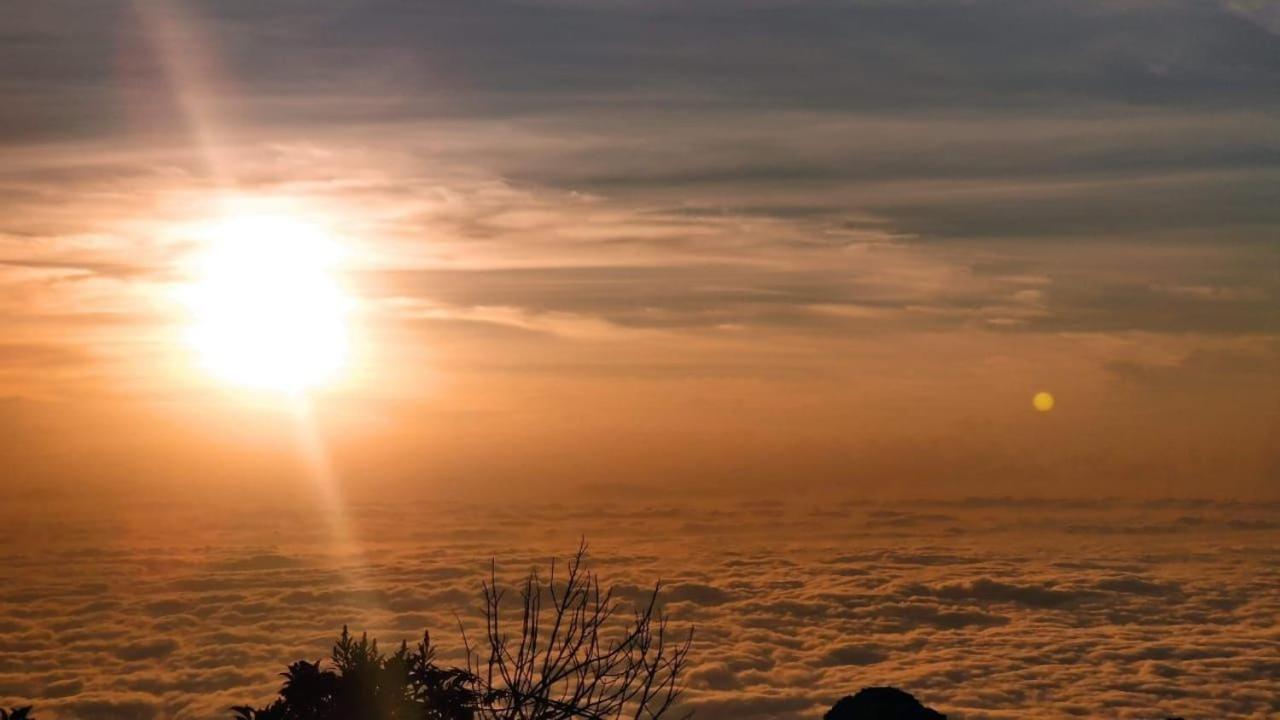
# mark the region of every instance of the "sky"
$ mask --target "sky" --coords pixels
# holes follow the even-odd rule
[[[312,491],[318,474],[331,489],[383,498],[518,492],[542,498],[643,493],[739,497],[797,492],[858,497],[1280,497],[1280,244],[1280,11],[1266,0],[880,2],[575,2],[107,2],[10,4],[0,36],[0,454],[6,498]],[[301,393],[245,388],[218,375],[189,339],[203,321],[184,298],[208,284],[198,259],[214,245],[262,240],[241,221],[266,214],[336,249],[331,263],[305,242],[252,278],[221,278],[214,309],[263,330],[258,357],[243,337],[213,341],[286,379],[305,377],[318,352],[271,337],[296,338],[316,306],[304,291],[313,272],[331,285],[344,350],[339,372]],[[1040,391],[1056,400],[1046,413],[1031,404]],[[253,254],[232,257],[235,268],[258,267]]]
[[[363,0],[0,0],[0,528],[0,707],[34,703],[41,720],[209,720],[271,697],[287,662],[321,657],[344,623],[391,644],[431,630],[447,662],[460,658],[456,624],[475,627],[480,583],[493,566],[502,585],[588,541],[592,568],[628,602],[659,578],[674,627],[695,629],[683,704],[701,720],[815,720],[840,697],[870,684],[902,687],[955,720],[1277,716],[1280,514],[1280,6],[1272,0]]]

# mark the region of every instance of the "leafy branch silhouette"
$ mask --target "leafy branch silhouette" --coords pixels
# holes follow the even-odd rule
[[[693,634],[672,640],[667,616],[659,610],[660,582],[635,609],[629,623],[615,623],[621,605],[611,589],[602,591],[598,576],[585,567],[587,548],[583,542],[559,578],[555,561],[545,582],[534,569],[521,584],[519,632],[511,634],[503,622],[504,591],[498,587],[496,562],[483,586],[486,638],[477,648],[462,630],[467,659],[463,669],[437,666],[429,633],[412,649],[405,643],[388,656],[364,633],[357,641],[345,626],[332,650],[328,668],[321,662],[297,661],[288,667],[278,698],[263,708],[233,707],[236,720],[572,720],[654,720],[669,715],[682,691],[681,681]]]

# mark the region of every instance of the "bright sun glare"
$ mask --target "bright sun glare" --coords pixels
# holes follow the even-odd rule
[[[339,253],[335,239],[320,226],[290,215],[262,214],[235,214],[201,226],[199,234],[204,249],[195,259],[193,283],[186,288],[186,299],[192,318],[187,338],[208,371],[225,381],[246,387],[295,393],[334,380],[347,360],[346,298],[334,275]]]

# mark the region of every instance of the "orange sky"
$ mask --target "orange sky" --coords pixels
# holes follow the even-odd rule
[[[927,28],[879,36],[879,53],[846,57],[819,14],[774,27],[756,56],[741,45],[767,27],[705,9],[680,25],[716,48],[707,58],[682,55],[663,11],[532,5],[510,16],[355,13],[325,3],[268,16],[204,4],[95,7],[73,22],[39,8],[17,23],[30,42],[0,45],[0,62],[17,71],[0,89],[0,456],[3,494],[138,489],[206,492],[307,482],[314,469],[300,458],[298,417],[307,415],[345,488],[427,494],[499,487],[551,495],[592,488],[661,486],[714,494],[799,489],[865,495],[1192,495],[1277,497],[1280,466],[1277,212],[1276,115],[1257,90],[1280,77],[1274,19],[1244,3],[1223,3],[1202,37],[1239,41],[1241,57],[1218,57],[1219,44],[1168,55],[1167,37],[1152,29],[1121,55],[1060,52],[1053,42],[979,52],[985,30],[966,26],[974,45],[930,45]],[[199,279],[191,264],[247,204],[317,227],[343,251],[331,274],[349,304],[345,368],[306,399],[238,388],[211,375],[186,340],[194,319],[177,297]],[[1062,25],[1066,37],[1145,25],[1141,5],[1111,17],[1071,16]],[[849,76],[781,73],[773,65],[809,62],[796,43],[825,48]],[[552,42],[558,22],[594,37],[569,47]],[[1025,76],[1009,69],[1000,52],[1033,54]],[[521,22],[548,23],[545,45],[519,33]],[[1047,389],[1058,399],[1052,412],[1036,413],[1031,396]],[[886,9],[867,7],[862,22],[894,27]],[[645,47],[667,42],[667,55],[636,68]],[[451,39],[450,22],[482,39],[473,45]],[[1189,4],[1177,22],[1202,23],[1203,8]],[[912,67],[893,63],[895,47],[914,54]]]

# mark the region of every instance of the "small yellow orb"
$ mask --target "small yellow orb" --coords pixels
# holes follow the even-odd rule
[[[1035,394],[1032,399],[1033,408],[1041,412],[1048,412],[1054,407],[1055,401],[1053,395],[1048,392],[1041,391]]]

